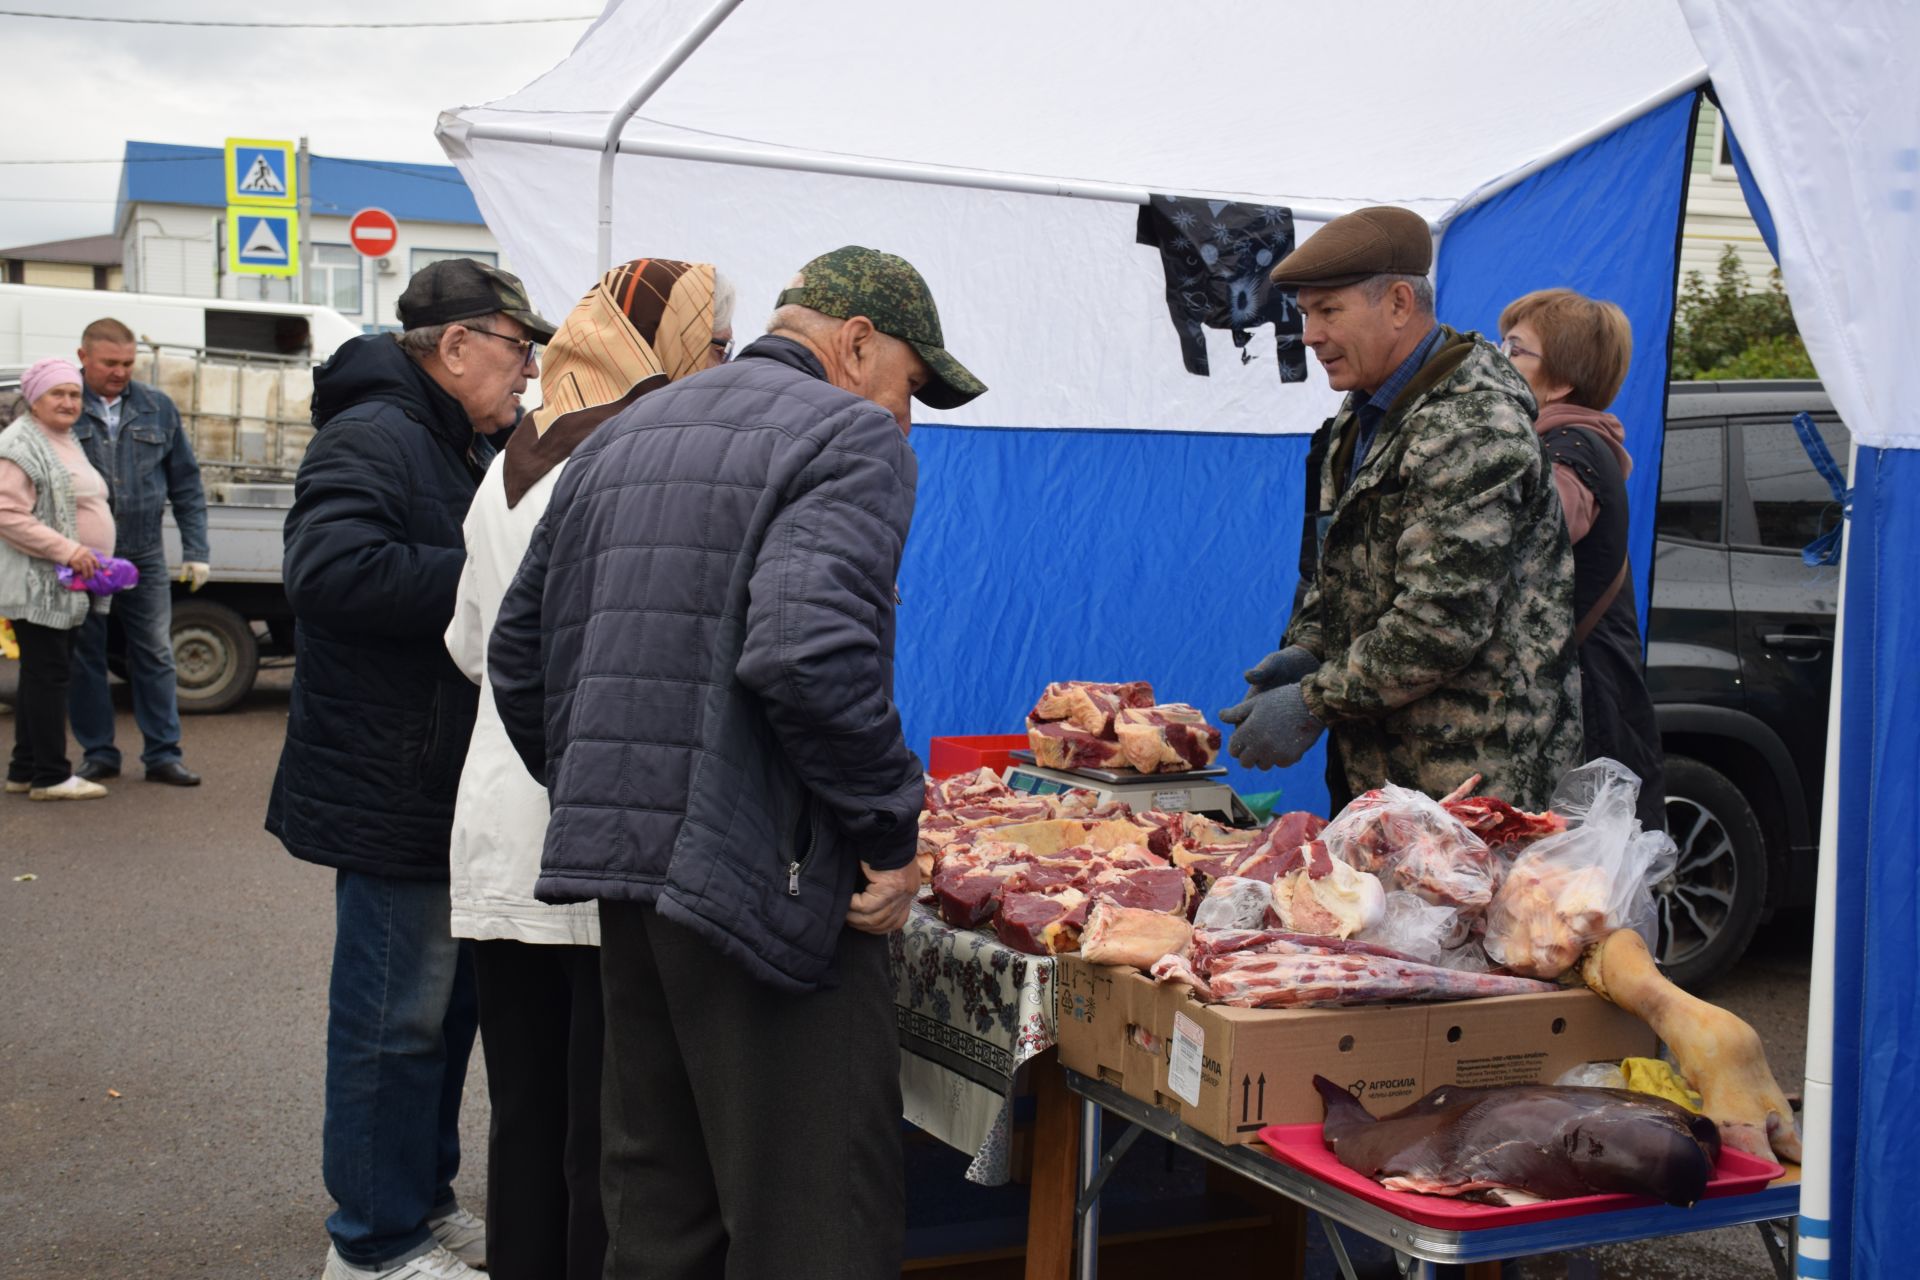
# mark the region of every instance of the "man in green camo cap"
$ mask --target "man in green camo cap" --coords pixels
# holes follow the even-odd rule
[[[946,351],[937,307],[924,279],[910,263],[894,255],[852,244],[808,261],[781,294],[767,332],[796,339],[814,351],[828,368],[828,380],[889,408],[905,430],[909,426],[908,396],[940,410],[959,407],[986,391],[986,386]]]

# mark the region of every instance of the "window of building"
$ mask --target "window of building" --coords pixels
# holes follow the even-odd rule
[[[349,315],[357,315],[362,311],[363,256],[350,245],[318,243],[311,246],[309,264],[312,274],[310,301]]]
[[[413,248],[410,255],[410,275],[418,272],[433,263],[456,258],[470,258],[490,266],[498,266],[498,254],[490,251]]]
[[[1744,475],[1752,503],[1758,544],[1766,548],[1797,552],[1837,525],[1841,518],[1840,504],[1834,499],[1830,484],[1816,469],[1789,418],[1745,421],[1740,427]],[[1845,427],[1835,417],[1816,418],[1816,425],[1843,477],[1848,473],[1850,439]]]
[[[1712,175],[1717,178],[1738,179],[1732,157],[1732,142],[1726,126],[1725,114],[1716,112],[1714,123],[1714,145]]]
[[[1717,422],[1709,426],[1686,428],[1671,423],[1665,439],[1656,527],[1656,535],[1700,542],[1720,542],[1724,502],[1722,430]]]

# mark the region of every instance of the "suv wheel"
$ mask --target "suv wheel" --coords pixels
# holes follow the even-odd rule
[[[1675,871],[1655,887],[1658,928],[1657,958],[1670,979],[1682,987],[1696,988],[1723,974],[1744,954],[1758,925],[1766,898],[1766,856],[1760,821],[1738,787],[1717,770],[1689,757],[1668,755],[1665,762],[1666,826],[1679,851]]]

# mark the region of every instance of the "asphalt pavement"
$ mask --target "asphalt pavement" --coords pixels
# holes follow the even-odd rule
[[[332,932],[332,872],[291,859],[260,826],[287,718],[286,671],[275,672],[233,713],[185,720],[186,761],[207,780],[190,791],[147,783],[138,776],[138,736],[122,702],[119,736],[136,761],[104,801],[35,805],[18,796],[0,797],[0,1277],[40,1280],[266,1276],[294,1280],[316,1277],[327,1246],[323,1223],[331,1209],[319,1168],[327,976]],[[1740,971],[1708,994],[1759,1027],[1784,1088],[1800,1089],[1810,934],[1803,917],[1767,925]],[[1744,1229],[1598,1251],[1599,1274],[1623,1280],[1730,1280],[1770,1274],[1757,1233]],[[477,1211],[484,1204],[485,1085],[477,1052],[462,1120],[467,1163],[455,1189]],[[1530,1280],[1565,1275],[1564,1263],[1539,1260],[1518,1268]],[[12,692],[12,664],[0,662],[0,700]],[[11,715],[0,714],[0,738],[11,744]]]

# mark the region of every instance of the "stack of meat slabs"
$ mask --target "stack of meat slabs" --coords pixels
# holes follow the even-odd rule
[[[1187,704],[1157,704],[1152,686],[1145,681],[1119,682],[1064,681],[1049,684],[1027,717],[1029,743],[1037,766],[1060,771],[1135,771],[1143,774],[1182,773],[1212,765],[1218,754],[1221,736],[1199,710]]]

